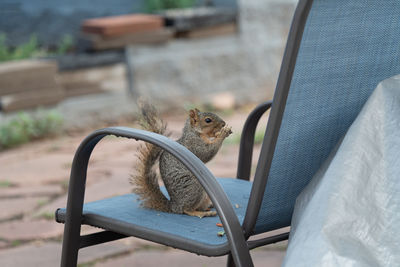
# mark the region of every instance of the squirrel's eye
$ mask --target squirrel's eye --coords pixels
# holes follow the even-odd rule
[[[206,118],[205,121],[207,123],[211,123],[212,121],[212,119],[210,118]]]

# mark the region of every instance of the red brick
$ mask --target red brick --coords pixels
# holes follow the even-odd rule
[[[163,17],[156,15],[148,15],[136,14],[134,15],[130,15],[116,16],[100,18],[90,19],[83,22],[82,29],[83,32],[97,34],[105,36],[116,36],[125,34],[130,33],[136,33],[141,32],[152,31],[160,29],[163,25]]]

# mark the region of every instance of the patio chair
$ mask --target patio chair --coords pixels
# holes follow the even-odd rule
[[[241,139],[237,179],[229,178],[216,179],[200,160],[185,148],[166,137],[140,130],[120,127],[102,129],[94,132],[83,141],[75,154],[70,178],[67,208],[56,210],[56,220],[65,224],[61,266],[76,266],[79,249],[89,246],[129,236],[134,236],[198,254],[209,256],[229,255],[228,266],[253,266],[249,250],[264,245],[287,239],[288,233],[248,241],[251,236],[290,226],[295,199],[316,172],[348,128],[379,81],[400,73],[400,0],[381,1],[365,0],[300,0],[294,16],[273,101],[259,105],[250,115],[245,124]],[[83,204],[88,160],[95,145],[106,135],[112,135],[146,141],[161,147],[176,156],[198,179],[209,195],[219,216],[200,219],[184,215],[164,213],[140,208],[133,193]],[[254,132],[259,119],[271,106],[270,116],[253,182],[249,182]],[[103,232],[80,236],[81,223],[105,229]],[[218,220],[222,222],[226,235],[218,238],[215,224]]]

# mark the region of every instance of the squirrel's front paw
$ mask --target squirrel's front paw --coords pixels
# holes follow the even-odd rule
[[[217,133],[217,137],[224,138],[228,137],[232,132],[231,127],[229,126],[225,126]]]

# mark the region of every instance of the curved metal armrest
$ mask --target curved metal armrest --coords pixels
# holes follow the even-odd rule
[[[188,168],[194,174],[206,191],[215,207],[222,222],[228,239],[229,239],[232,251],[236,251],[235,255],[239,255],[243,256],[234,260],[238,263],[243,263],[251,259],[242,253],[247,250],[246,242],[244,238],[243,231],[237,217],[231,204],[222,188],[208,169],[203,162],[185,147],[174,141],[164,136],[147,131],[123,127],[112,127],[98,130],[94,132],[84,139],[77,150],[73,161],[68,196],[66,220],[66,227],[70,227],[72,219],[80,218],[82,215],[87,169],[89,160],[91,153],[98,142],[104,137],[108,135],[114,135],[118,137],[122,137],[145,141],[151,143],[160,147],[172,154]]]
[[[272,101],[267,101],[257,106],[249,115],[244,125],[241,136],[240,145],[238,164],[237,177],[238,179],[249,180],[250,176],[252,157],[254,141],[255,133],[256,128],[261,117],[272,105]]]

